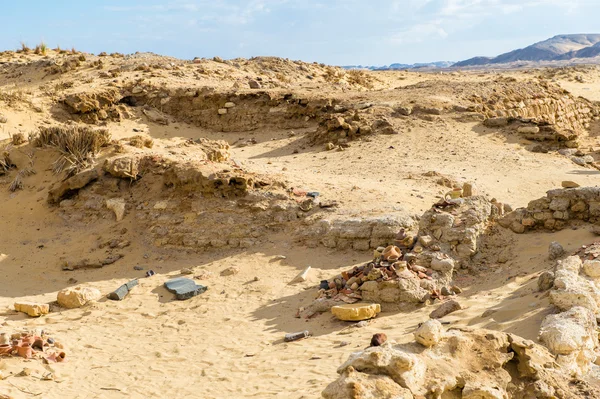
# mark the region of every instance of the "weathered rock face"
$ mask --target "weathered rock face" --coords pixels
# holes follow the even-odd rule
[[[67,288],[62,290],[58,292],[57,299],[59,305],[65,308],[71,309],[74,308],[78,308],[83,306],[90,302],[96,301],[101,298],[102,294],[98,289],[89,287],[75,287],[73,288]]]
[[[567,226],[574,221],[581,221],[593,223],[600,223],[600,187],[582,187],[581,188],[555,189],[547,192],[547,196],[530,202],[526,208],[519,208],[499,220],[499,224],[518,233],[536,229],[555,230],[560,230]]]
[[[385,134],[393,134],[397,133],[390,122],[384,118],[374,120],[371,116],[368,121],[364,116],[360,116],[358,112],[347,112],[342,114],[328,115],[321,120],[317,129],[313,132],[309,134],[309,141],[312,145],[325,143],[342,144],[359,138],[368,136],[374,133]]]
[[[75,193],[79,190],[98,178],[100,173],[95,169],[91,169],[79,173],[57,184],[48,191],[48,203],[57,203],[64,198]]]
[[[570,385],[570,379],[554,361],[554,356],[544,347],[510,334],[486,330],[465,330],[451,329],[441,334],[438,342],[427,341],[431,346],[425,349],[418,343],[395,345],[388,341],[381,346],[373,347],[351,354],[349,358],[338,370],[340,377],[323,391],[323,397],[329,399],[354,398],[480,398],[489,399],[516,398],[520,399],[561,397],[565,398],[594,397],[600,393],[586,383],[579,385]]]
[[[13,304],[16,311],[23,312],[27,314],[31,317],[38,317],[49,313],[49,305],[47,304],[27,302],[17,302]]]
[[[471,100],[480,104],[481,111],[488,119],[485,124],[492,127],[506,126],[510,121],[515,120],[525,121],[535,125],[522,126],[518,128],[519,133],[530,139],[542,141],[555,141],[564,143],[574,140],[589,127],[589,124],[593,117],[598,115],[598,107],[591,102],[581,97],[576,98],[558,86],[550,83],[533,81],[516,82],[507,80],[495,82],[493,93],[487,93],[483,96],[473,96]]]
[[[66,95],[61,101],[65,106],[68,112],[79,118],[82,122],[91,123],[97,123],[102,120],[110,120],[119,121],[130,117],[130,113],[125,106],[118,104],[122,97],[118,89],[107,89],[103,91],[93,92],[83,92]]]

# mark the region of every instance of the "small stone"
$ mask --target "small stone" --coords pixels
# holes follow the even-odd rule
[[[450,287],[451,291],[455,293],[456,294],[458,294],[462,293],[462,289],[459,287],[455,285],[454,285]]]
[[[0,123],[7,123],[8,120],[6,116],[2,115],[0,115]]]
[[[550,271],[545,271],[539,276],[538,281],[538,290],[540,291],[544,291],[548,290],[552,288],[554,284],[554,273]]]
[[[227,114],[227,109],[225,108],[221,108],[219,109],[218,110],[218,114],[221,115]]]
[[[562,181],[561,186],[564,188],[576,188],[581,186],[577,183],[573,181]]]
[[[232,102],[227,102],[224,104],[224,108],[232,108],[236,106],[236,104]]]
[[[538,126],[520,126],[517,131],[518,131],[518,133],[532,134],[539,133],[539,129],[540,130]]]
[[[111,210],[115,213],[116,221],[120,221],[123,219],[125,212],[125,200],[122,198],[115,198],[111,199],[107,199],[106,201],[106,205],[107,209]]]
[[[182,269],[181,269],[180,273],[184,275],[194,274],[192,273],[194,273],[192,269],[188,268],[184,268]]]
[[[64,289],[58,292],[57,299],[58,304],[63,307],[69,309],[82,307],[88,303],[100,299],[102,296],[101,292],[98,289],[89,287],[74,287]]]
[[[220,272],[221,276],[229,276],[238,274],[240,270],[240,268],[236,266],[232,266],[228,268],[227,268]]]
[[[251,89],[260,89],[262,87],[260,83],[258,81],[254,80],[250,80],[249,82],[248,80],[248,84]]]
[[[555,241],[554,241],[550,243],[548,251],[548,256],[550,260],[555,260],[559,258],[565,254],[565,251],[561,244]]]
[[[437,344],[441,339],[443,335],[443,327],[441,323],[437,320],[429,320],[424,323],[414,332],[414,336],[417,343],[427,347],[431,347]]]
[[[346,321],[358,321],[371,319],[381,312],[381,308],[380,304],[374,303],[371,304],[367,303],[358,303],[354,304],[346,304],[337,306],[333,306],[331,309],[332,314],[341,320]]]
[[[443,303],[436,309],[430,313],[429,317],[432,319],[438,319],[443,317],[451,313],[462,309],[462,306],[455,300],[450,300]]]
[[[329,151],[335,149],[335,145],[332,143],[330,142],[325,145],[325,149]]]
[[[382,333],[377,333],[372,336],[370,344],[371,347],[380,346],[387,341],[387,337],[386,334]]]
[[[498,117],[496,118],[489,118],[484,121],[484,125],[487,127],[503,127],[508,125],[508,118],[504,117]]]
[[[14,305],[15,310],[21,312],[28,314],[31,317],[38,317],[49,313],[49,304],[44,304],[28,302],[15,302]]]

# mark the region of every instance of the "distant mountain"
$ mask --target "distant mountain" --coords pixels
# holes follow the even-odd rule
[[[357,69],[380,70],[401,70],[406,69],[429,68],[445,68],[449,67],[455,63],[451,61],[437,61],[439,62],[407,64],[395,63],[385,66],[368,66],[356,65],[342,66],[342,68],[347,69]]]
[[[484,57],[476,57],[454,64],[453,67],[476,66],[494,64],[501,64],[522,61],[538,61],[567,60],[575,58],[585,58],[594,57],[600,54],[600,34],[574,34],[570,35],[558,35],[544,41],[539,42],[524,48],[511,51],[492,58]]]

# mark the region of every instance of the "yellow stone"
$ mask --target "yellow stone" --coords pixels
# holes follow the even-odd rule
[[[27,314],[32,317],[37,317],[49,313],[49,304],[43,304],[28,302],[17,302],[13,305],[16,311],[23,312]]]
[[[346,304],[332,307],[331,310],[334,316],[341,320],[346,321],[359,321],[374,318],[377,314],[381,312],[381,308],[380,304],[374,303],[358,303],[354,304]]]

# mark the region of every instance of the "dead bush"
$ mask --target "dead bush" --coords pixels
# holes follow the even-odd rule
[[[54,173],[58,174],[65,170],[67,176],[71,176],[83,170],[93,166],[95,163],[95,157],[102,147],[107,146],[110,142],[110,132],[106,129],[95,129],[85,126],[65,127],[67,126],[53,126],[49,127],[41,127],[38,133],[32,140],[33,145],[38,147],[45,146],[55,147],[62,155],[54,162],[53,167]]]

